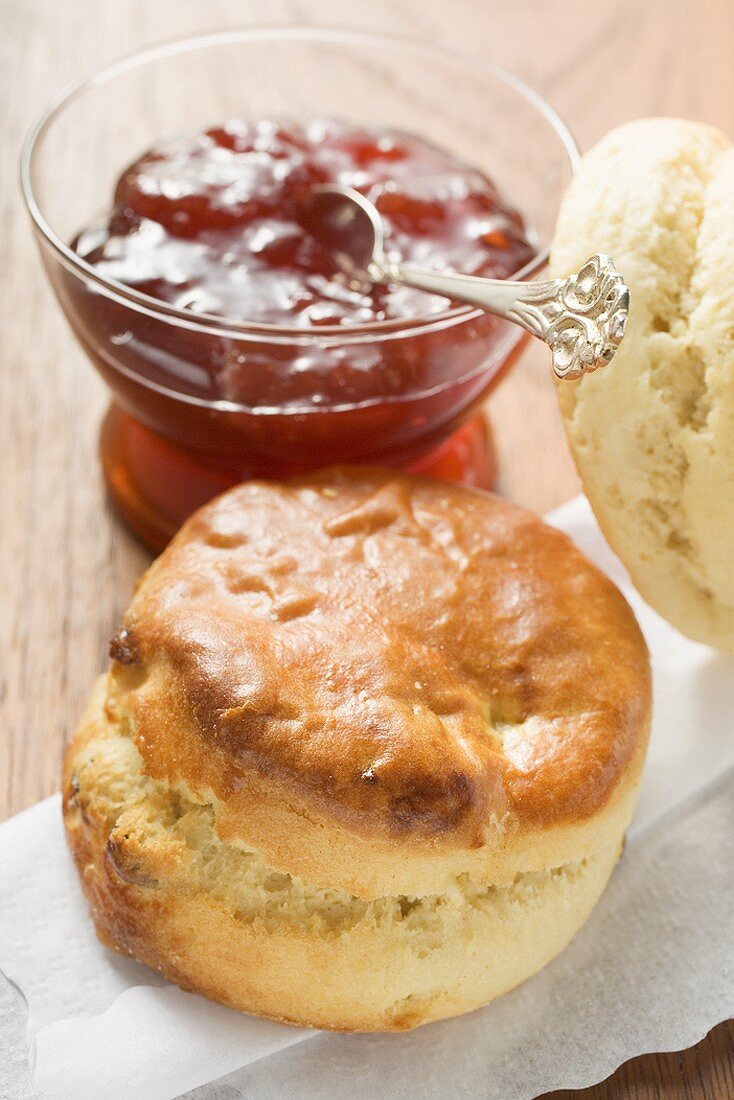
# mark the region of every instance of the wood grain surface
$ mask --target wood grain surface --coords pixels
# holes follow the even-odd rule
[[[612,126],[633,116],[675,114],[716,123],[734,135],[734,4],[729,0],[609,0],[605,5],[574,0],[374,0],[368,5],[351,0],[205,0],[0,0],[0,164],[0,307],[2,311],[0,393],[0,820],[57,790],[62,751],[93,678],[104,662],[106,645],[148,556],[107,507],[96,457],[96,436],[105,394],[66,327],[43,276],[19,195],[16,167],[22,137],[34,114],[62,84],[104,58],[173,34],[239,22],[313,20],[404,32],[485,55],[516,71],[541,90],[566,119],[583,149]],[[542,513],[572,496],[578,486],[563,438],[542,350],[529,350],[489,404],[501,462],[500,491]],[[734,1026],[723,1024],[689,1053],[636,1058],[603,1084],[581,1093],[554,1093],[555,1100],[621,1100],[726,1100],[734,1095]]]

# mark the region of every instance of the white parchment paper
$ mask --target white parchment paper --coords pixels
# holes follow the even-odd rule
[[[683,639],[641,601],[601,537],[586,502],[579,498],[551,516],[617,582],[634,608],[652,651],[655,685],[654,728],[639,807],[622,862],[591,920],[557,961],[517,990],[479,1012],[400,1036],[336,1036],[288,1028],[240,1015],[175,988],[152,972],[101,947],[95,939],[63,837],[57,796],[0,825],[0,1066],[0,1096],[20,1100],[40,1095],[46,1100],[170,1100],[185,1093],[198,1100],[322,1098],[424,1097],[469,1096],[492,1100],[526,1100],[553,1088],[582,1087],[602,1079],[624,1060],[642,1052],[689,1046],[734,1010],[734,659]]]

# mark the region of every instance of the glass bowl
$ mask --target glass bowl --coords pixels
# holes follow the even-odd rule
[[[167,42],[109,64],[59,93],[35,124],[23,146],[21,184],[49,280],[79,342],[112,391],[112,402],[101,431],[101,461],[114,502],[137,533],[155,549],[163,546],[187,515],[212,495],[248,477],[284,476],[335,462],[373,463],[415,468],[484,485],[490,480],[488,442],[480,422],[468,418],[512,364],[524,338],[520,330],[465,306],[407,320],[312,328],[243,323],[173,307],[100,275],[68,246],[70,241],[110,205],[119,172],[165,133],[207,127],[235,116],[339,117],[358,124],[396,128],[420,134],[489,175],[535,233],[539,255],[514,277],[531,277],[543,268],[559,202],[578,158],[573,138],[547,102],[515,77],[483,60],[408,39],[327,27],[281,25],[237,28]],[[304,366],[312,373],[339,371],[346,381],[337,401],[305,392],[281,404],[268,403],[268,379],[282,373],[293,379]],[[213,358],[246,367],[245,377],[259,379],[254,396],[233,401],[207,396],[202,365]]]

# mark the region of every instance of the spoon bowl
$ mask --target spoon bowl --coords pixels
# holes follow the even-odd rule
[[[370,270],[377,258],[381,258],[384,253],[384,226],[377,208],[359,192],[350,187],[324,184],[315,186],[309,194],[303,218],[303,225],[313,237],[333,254],[340,267],[348,274],[371,280]]]

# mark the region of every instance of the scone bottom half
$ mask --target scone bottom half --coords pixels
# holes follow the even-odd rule
[[[563,536],[530,514],[491,495],[381,470],[338,468],[282,484],[247,483],[199,510],[141,580],[65,761],[64,814],[69,842],[101,941],[160,970],[177,984],[244,1011],[302,1025],[343,1030],[401,1030],[477,1008],[534,974],[563,948],[592,910],[614,867],[633,808],[649,730],[650,678],[648,651],[621,593]]]

